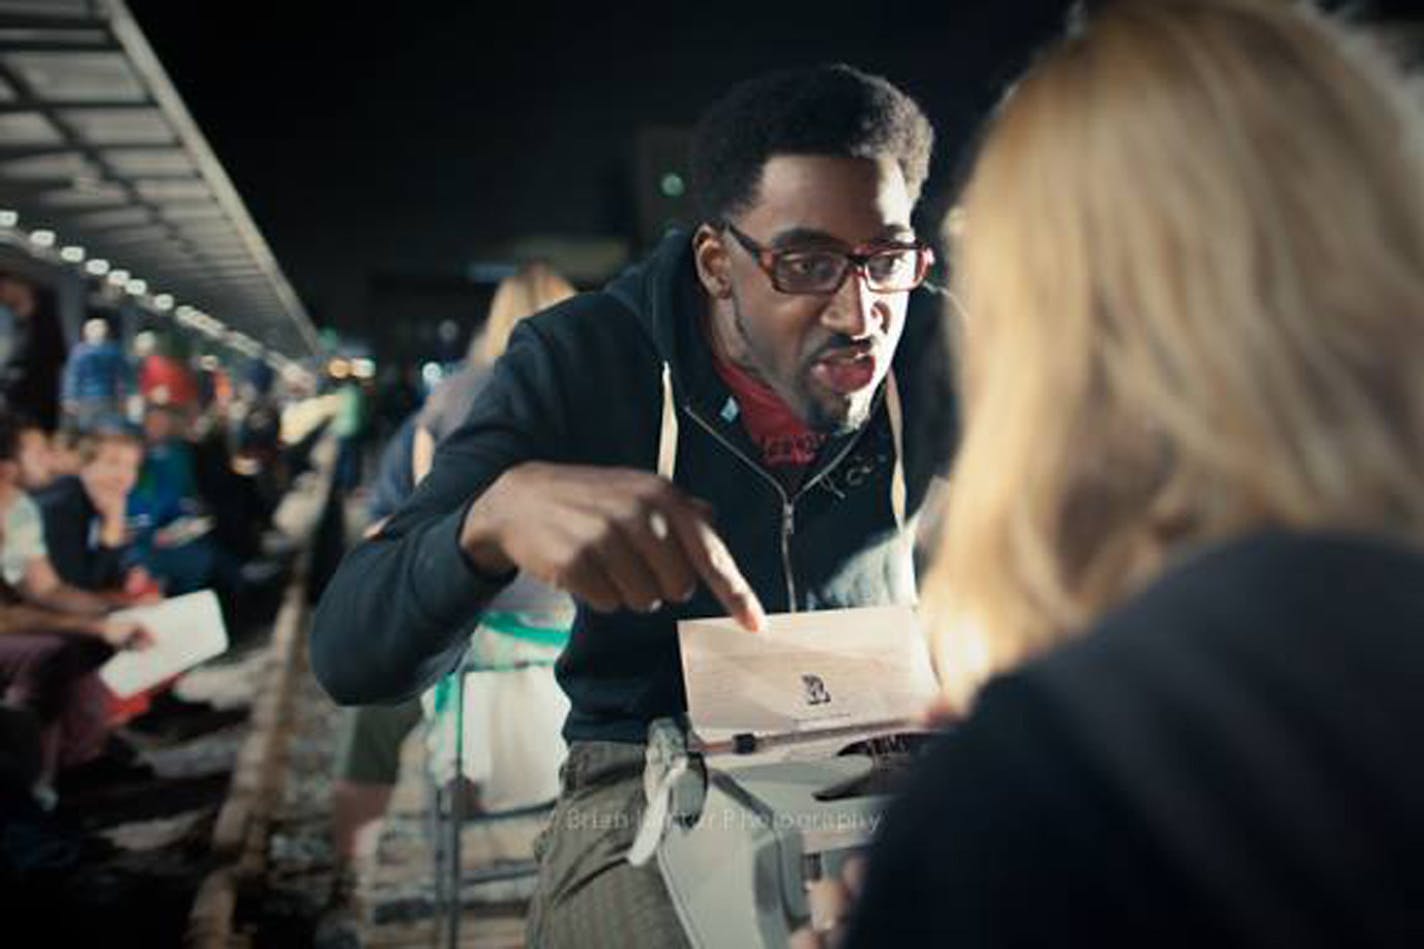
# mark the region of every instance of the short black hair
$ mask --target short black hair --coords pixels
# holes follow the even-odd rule
[[[923,112],[911,98],[882,77],[870,75],[842,63],[770,73],[739,83],[704,113],[693,134],[690,164],[693,192],[704,220],[716,224],[753,203],[765,163],[775,155],[821,155],[868,158],[891,157],[899,164],[911,197],[917,199],[927,173],[935,133]]]

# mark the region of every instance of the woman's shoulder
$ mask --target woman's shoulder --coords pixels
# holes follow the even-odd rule
[[[1299,865],[1307,843],[1347,825],[1364,841],[1366,811],[1387,840],[1403,840],[1379,802],[1418,799],[1424,780],[1416,750],[1424,740],[1424,637],[1424,557],[1410,544],[1366,535],[1279,532],[1257,534],[1194,550],[1077,640],[988,683],[970,716],[927,753],[883,826],[854,945],[870,945],[883,933],[981,935],[990,942],[1018,932],[1029,942],[1059,927],[1149,931],[1167,918],[1190,925],[1181,932],[1211,933],[1225,918],[1214,904],[1192,904],[1187,896],[1229,875],[1268,889]],[[1296,822],[1264,849],[1239,820],[1246,814],[1287,814]],[[1051,891],[1063,896],[1032,914],[981,895]],[[1301,903],[1297,915],[1308,918],[1317,908]]]
[[[1221,660],[1275,652],[1283,657],[1320,649],[1332,652],[1353,648],[1376,649],[1402,629],[1417,630],[1424,622],[1424,546],[1382,535],[1333,531],[1266,530],[1190,549],[1177,556],[1155,580],[1099,621],[1078,640],[1033,665],[1036,676],[1078,676],[1094,669],[1149,669],[1160,662],[1181,662],[1188,656],[1211,656]]]

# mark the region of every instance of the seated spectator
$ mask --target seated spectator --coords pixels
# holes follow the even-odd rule
[[[32,605],[78,615],[98,616],[108,611],[112,604],[102,596],[81,588],[65,580],[54,567],[46,545],[44,523],[39,507],[19,486],[16,433],[13,421],[7,416],[0,417],[0,521],[3,525],[3,547],[0,551],[0,578]]]
[[[966,435],[957,462],[940,558],[925,592],[943,599],[954,630],[1001,664],[1036,657],[982,689],[970,718],[943,740],[882,824],[849,945],[1417,946],[1424,943],[1424,637],[1424,151],[1420,107],[1383,57],[1306,6],[1257,0],[1126,0],[1101,6],[1014,86],[986,137],[964,200],[964,232],[955,271],[965,316]]]
[[[276,373],[261,360],[253,360],[241,380],[230,412],[233,452],[233,467],[238,473],[255,478],[261,494],[274,509],[289,480],[289,473],[286,467],[281,436],[281,408],[272,391]]]
[[[36,498],[43,514],[46,546],[60,578],[85,590],[116,595],[120,601],[130,600],[129,591],[144,585],[142,576],[134,580],[130,574],[139,569],[129,564],[128,497],[135,485],[143,456],[143,444],[137,434],[123,427],[109,427],[85,436],[79,448],[83,464],[78,475],[62,477]]]
[[[28,282],[10,274],[0,273],[0,367],[8,369],[21,353],[23,342],[26,336],[27,324],[36,307],[34,290]]]
[[[54,311],[54,295],[43,291],[28,279],[12,273],[0,272],[0,407],[23,413],[38,420],[43,429],[51,430],[58,424],[60,373],[66,356],[64,335]]]
[[[162,584],[166,594],[179,595],[215,585],[223,568],[223,555],[210,535],[211,525],[198,496],[193,450],[185,436],[186,421],[183,411],[163,404],[150,404],[144,414],[146,453],[137,484],[129,496],[128,513],[134,527],[134,557]]]
[[[149,633],[134,623],[105,620],[109,605],[103,598],[65,583],[50,564],[39,509],[18,487],[17,433],[13,418],[0,413],[0,567],[0,676],[6,704],[31,712],[39,722],[42,735],[42,794],[48,795],[58,769],[92,763],[102,753],[107,735],[107,693],[94,673],[117,648],[146,645]]]
[[[246,562],[260,556],[262,535],[269,526],[278,499],[267,491],[260,477],[260,471],[244,466],[240,469],[229,446],[226,426],[219,424],[207,424],[191,445],[193,455],[196,492],[204,507],[214,518],[214,541],[239,561]],[[210,412],[204,416],[211,421],[216,421]]]
[[[82,435],[72,427],[62,427],[49,438],[48,474],[51,479],[67,475],[77,475],[82,465],[79,450]]]
[[[19,466],[19,486],[27,493],[33,494],[47,487],[54,480],[54,457],[49,436],[36,421],[17,414],[14,421],[20,431],[16,462]]]

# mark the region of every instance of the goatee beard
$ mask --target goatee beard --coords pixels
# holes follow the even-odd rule
[[[869,409],[872,402],[868,400],[862,403],[852,403],[843,419],[829,416],[815,401],[811,399],[809,417],[806,421],[811,429],[828,437],[835,438],[851,434],[862,428],[868,420],[870,414]]]
[[[844,418],[837,418],[828,414],[803,388],[804,412],[794,404],[788,404],[788,408],[802,417],[808,428],[818,433],[834,438],[850,434],[860,429],[868,420],[873,400],[852,403]],[[756,350],[747,331],[739,300],[734,293],[731,302],[734,328],[746,358],[742,366],[775,391],[768,375],[756,362]]]

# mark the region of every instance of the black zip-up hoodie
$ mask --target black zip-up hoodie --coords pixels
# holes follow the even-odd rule
[[[884,388],[863,428],[828,441],[797,491],[788,493],[759,463],[702,334],[699,320],[707,305],[693,266],[690,237],[674,233],[648,259],[598,292],[577,297],[520,323],[464,425],[440,444],[432,472],[378,537],[351,551],[330,583],[316,611],[312,640],[313,671],[337,702],[392,702],[417,692],[454,666],[466,637],[499,584],[473,569],[457,544],[468,503],[505,470],[526,460],[658,470],[668,368],[677,424],[675,484],[714,506],[716,528],[769,613],[914,602],[916,594],[912,551],[914,522],[933,476],[943,473],[952,446],[954,417],[938,310],[933,299],[914,300],[893,365],[900,399],[904,518],[898,523],[891,499],[897,453]],[[677,619],[721,615],[721,607],[704,588],[689,601],[651,614],[595,612],[581,605],[556,673],[573,706],[563,731],[568,740],[643,741],[651,719],[682,712],[685,702],[675,627]]]

